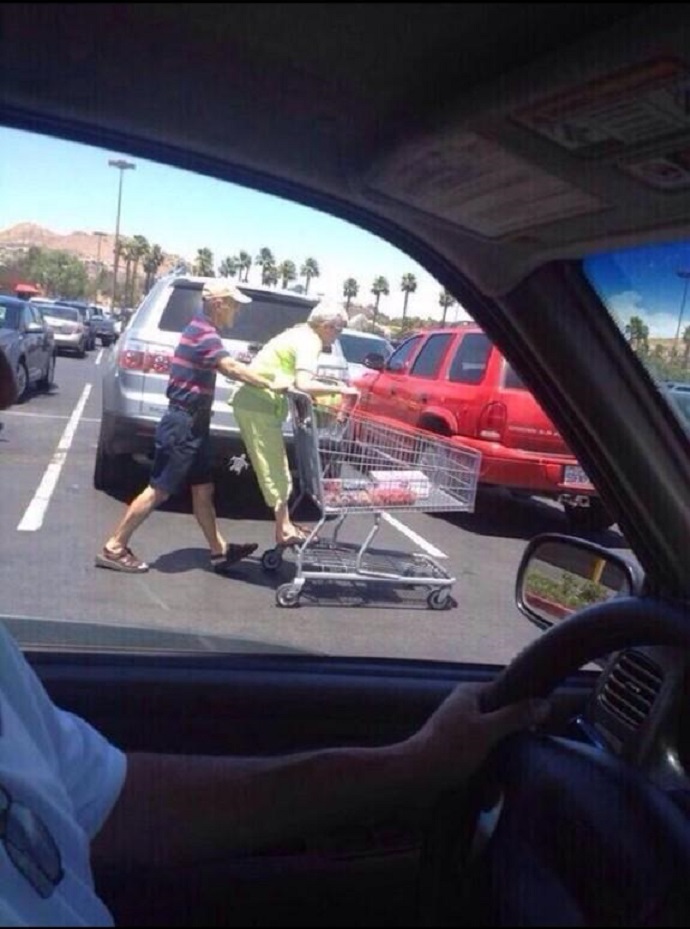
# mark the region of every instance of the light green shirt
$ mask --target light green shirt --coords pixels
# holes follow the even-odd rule
[[[319,356],[322,350],[321,340],[314,330],[306,322],[295,326],[280,333],[266,343],[249,365],[250,370],[270,379],[279,374],[286,375],[294,379],[298,371],[305,371],[314,376],[317,372]],[[265,388],[259,388],[244,384],[229,401],[234,407],[249,411],[268,413],[273,413],[283,419],[287,413],[287,403],[285,397]]]

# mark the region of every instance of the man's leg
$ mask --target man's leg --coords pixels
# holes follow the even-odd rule
[[[161,489],[147,486],[130,504],[123,518],[113,533],[106,542],[105,547],[110,551],[117,554],[128,547],[131,537],[137,528],[143,523],[153,510],[164,503],[171,496]]]
[[[204,483],[202,484],[193,484],[191,488],[193,508],[193,512],[209,546],[211,556],[225,555],[226,543],[219,531],[214,503],[214,483]]]

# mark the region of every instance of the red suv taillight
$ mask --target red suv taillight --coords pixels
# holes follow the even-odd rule
[[[502,442],[507,420],[507,409],[504,403],[498,402],[490,402],[485,406],[480,415],[477,428],[478,436],[484,440]]]
[[[169,373],[174,352],[168,346],[152,345],[134,340],[129,340],[122,345],[118,353],[117,364],[120,370],[167,375]]]

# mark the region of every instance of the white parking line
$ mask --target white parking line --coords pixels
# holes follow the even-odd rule
[[[70,417],[66,414],[55,414],[34,412],[30,412],[10,410],[4,410],[2,414],[4,419],[8,416],[13,417],[22,417],[48,419],[66,420]],[[83,417],[82,422],[99,423],[100,421],[100,417]]]
[[[444,559],[448,557],[447,555],[406,525],[384,511],[381,515],[391,526],[406,536],[433,558]]]
[[[17,531],[36,531],[42,526],[44,518],[74,436],[82,414],[92,388],[92,384],[86,384],[80,398],[71,415],[35,494],[17,527]]]
[[[95,360],[94,365],[99,365],[103,356],[104,352],[104,348],[101,348],[97,355],[96,359]]]

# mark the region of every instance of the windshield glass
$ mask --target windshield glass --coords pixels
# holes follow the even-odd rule
[[[16,280],[35,282],[48,299],[66,298],[106,309],[119,322],[110,345],[85,345],[85,331],[53,326],[55,344],[38,347],[29,372],[35,383],[23,402],[2,413],[3,518],[0,522],[0,609],[22,643],[62,648],[177,649],[258,654],[320,654],[504,663],[540,632],[516,613],[514,579],[526,540],[543,531],[578,535],[630,556],[627,540],[609,516],[588,474],[527,390],[517,370],[509,366],[459,302],[409,256],[357,227],[301,205],[125,154],[136,167],[121,179],[109,164],[117,153],[14,130],[0,130],[0,168],[5,178],[0,288],[10,294]],[[317,302],[338,306],[357,332],[340,333],[346,359],[359,364],[369,352],[392,353],[384,370],[367,370],[357,378],[356,433],[335,412],[330,394],[306,427],[306,448],[281,397],[252,406],[252,389],[218,375],[209,429],[214,501],[220,534],[225,542],[256,548],[224,577],[214,571],[206,536],[194,517],[191,488],[184,486],[138,528],[128,546],[149,571],[102,570],[105,548],[129,505],[151,480],[157,428],[166,414],[174,350],[199,304],[201,282],[224,277],[254,294],[223,335],[262,344],[303,319]],[[686,417],[689,407],[690,319],[686,318],[690,255],[681,244],[598,256],[585,264],[585,272],[673,408]],[[286,441],[295,526],[315,529],[326,501],[333,510],[317,531],[320,542],[344,520],[334,555],[312,548],[313,571],[346,576],[306,581],[296,610],[283,597],[298,569],[294,550],[286,549],[276,565],[263,556],[275,547],[274,506],[260,484],[245,436],[266,413],[279,418],[276,442]],[[353,573],[353,553],[365,541],[378,513],[365,583]],[[429,601],[437,578],[449,578],[453,598],[437,614]],[[290,344],[279,357],[282,365],[309,364],[311,347]],[[44,316],[77,322],[77,308],[43,303]],[[49,361],[39,351],[57,351],[54,381],[49,390],[39,388]],[[453,463],[443,507],[434,502],[447,456]],[[247,400],[244,433],[240,431],[235,395]],[[123,183],[119,237],[115,233],[120,179]],[[175,373],[179,385],[188,358],[183,352]],[[300,496],[301,486],[316,488],[321,497]],[[193,392],[175,394],[183,410]],[[352,452],[369,455],[353,468]]]
[[[391,353],[392,349],[389,343],[382,339],[362,337],[352,335],[344,331],[340,336],[339,339],[343,352],[347,361],[354,363],[361,364],[366,356],[371,353],[377,353],[382,355],[387,359]]]
[[[584,265],[585,273],[610,312],[632,349],[653,378],[662,394],[685,425],[690,424],[690,308],[687,304],[690,281],[690,245],[684,241],[623,250],[589,258]]]
[[[43,312],[46,317],[50,317],[60,319],[77,322],[80,320],[80,315],[78,310],[61,306],[53,305],[44,309]]]

